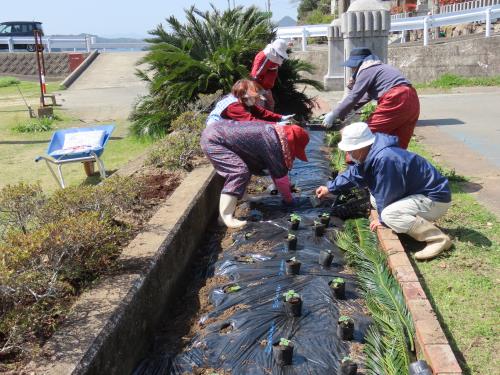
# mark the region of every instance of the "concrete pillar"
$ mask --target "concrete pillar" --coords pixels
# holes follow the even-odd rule
[[[343,68],[341,65],[344,61],[344,41],[342,36],[340,24],[341,24],[341,19],[335,19],[328,28],[328,71],[324,78],[324,85],[326,90],[330,91],[334,90],[338,91],[342,91],[344,87],[344,79]]]
[[[388,36],[390,28],[390,13],[379,0],[357,0],[352,3],[347,12],[342,15],[342,20],[341,29],[344,40],[344,55],[346,60],[350,53],[354,48],[363,47],[367,47],[384,62],[387,62],[388,50]],[[344,79],[347,84],[352,74],[350,68],[344,68]]]

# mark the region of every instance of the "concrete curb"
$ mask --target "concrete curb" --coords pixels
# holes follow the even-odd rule
[[[99,51],[98,50],[94,50],[80,65],[61,82],[61,86],[64,86],[65,88],[69,88],[76,80],[90,65],[97,57],[99,55]]]
[[[165,318],[165,312],[176,296],[178,288],[190,277],[186,273],[192,257],[204,236],[206,227],[216,211],[218,203],[217,196],[222,186],[222,179],[217,176],[211,166],[203,166],[192,171],[170,197],[158,210],[141,233],[125,248],[119,259],[119,270],[108,278],[104,279],[93,289],[81,295],[64,323],[43,348],[42,355],[27,366],[37,374],[130,374],[141,359],[145,357],[155,330]]]
[[[388,257],[388,264],[394,276],[398,281],[401,286],[407,306],[412,316],[415,327],[416,335],[416,343],[417,352],[422,354],[432,369],[434,375],[461,375],[462,371],[454,354],[442,329],[431,304],[428,299],[420,283],[417,275],[414,270],[409,258],[398,237],[390,228],[380,227],[377,230],[377,236],[381,247]],[[377,211],[371,210],[371,219],[378,219]]]

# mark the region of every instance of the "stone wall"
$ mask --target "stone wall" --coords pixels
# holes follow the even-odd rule
[[[0,53],[0,75],[37,76],[37,69],[36,54],[28,52],[14,53]],[[59,78],[67,76],[71,72],[69,63],[70,55],[69,53],[44,53],[45,65],[47,77]],[[85,57],[89,54],[83,53],[84,57]]]
[[[388,62],[397,67],[414,83],[421,83],[428,82],[437,78],[444,73],[451,73],[464,76],[489,76],[500,75],[500,35],[495,35],[489,38],[482,36],[472,36],[434,44],[424,47],[421,42],[409,43],[402,45],[393,45],[389,47],[388,56]],[[326,46],[319,47],[311,46],[310,50],[305,52],[294,52],[291,57],[303,59],[314,64],[317,68],[315,74],[306,76],[322,82],[327,70],[328,51]]]

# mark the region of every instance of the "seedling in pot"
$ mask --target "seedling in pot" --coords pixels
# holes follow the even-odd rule
[[[247,263],[252,264],[250,263],[255,263],[255,259],[254,259],[250,256],[245,255],[243,256],[237,255],[239,256],[235,256],[234,259],[239,262]]]
[[[329,267],[331,264],[333,260],[333,255],[331,250],[321,250],[319,254],[319,264],[325,267]]]
[[[327,228],[330,222],[330,213],[326,212],[324,212],[319,216],[321,224],[322,222]]]
[[[341,360],[341,363],[338,374],[341,375],[356,375],[357,373],[357,364],[354,362],[352,360],[348,355]]]
[[[243,288],[237,284],[232,284],[225,286],[223,289],[224,293],[235,293],[241,290]]]
[[[291,251],[296,250],[297,246],[297,236],[291,232],[290,231],[285,239],[286,244],[287,242],[288,250]]]
[[[293,213],[290,215],[291,229],[294,230],[298,230],[299,225],[301,221],[301,219],[300,215],[296,214],[297,213]]]
[[[330,289],[331,288],[332,289],[334,293],[336,298],[341,299],[345,299],[345,281],[342,277],[338,277],[333,279],[329,282]]]
[[[293,317],[297,317],[301,315],[302,304],[302,300],[300,296],[300,295],[293,290],[289,290],[285,293],[283,293],[285,311],[287,315]]]
[[[343,340],[352,340],[354,335],[354,322],[351,317],[345,316],[341,316],[338,321],[337,332],[338,336]]]
[[[315,232],[315,234],[318,238],[319,237],[323,235],[325,231],[325,227],[327,227],[319,221],[315,219],[313,228]]]
[[[300,271],[301,263],[302,262],[298,261],[295,257],[293,257],[286,261],[286,274],[289,275],[298,275]]]
[[[279,342],[273,344],[273,356],[277,365],[282,366],[292,365],[293,351],[293,343],[289,339],[281,338]]]

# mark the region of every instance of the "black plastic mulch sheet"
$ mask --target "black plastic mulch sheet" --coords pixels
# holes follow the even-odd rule
[[[214,274],[228,276],[232,282],[242,287],[238,292],[224,293],[224,284],[211,292],[211,301],[214,308],[202,321],[216,321],[205,326],[183,351],[175,356],[157,355],[142,362],[133,374],[193,374],[193,368],[210,368],[227,370],[234,374],[336,374],[341,360],[350,350],[349,343],[338,339],[336,331],[340,311],[348,311],[355,322],[355,341],[361,341],[369,323],[369,319],[363,315],[353,277],[342,273],[344,266],[342,255],[332,240],[334,231],[340,230],[331,224],[323,237],[316,237],[312,228],[313,222],[326,208],[312,208],[309,198],[316,187],[325,183],[329,175],[328,159],[321,151],[324,132],[310,132],[311,140],[307,152],[309,163],[296,162],[291,173],[292,180],[301,191],[298,204],[293,209],[283,207],[280,196],[270,196],[266,194],[252,198],[250,205],[273,213],[270,221],[251,222],[244,228],[233,235],[234,243],[224,251],[224,258],[215,264]],[[272,345],[281,338],[289,338],[294,344],[293,364],[289,366],[279,367],[273,360]],[[289,318],[285,313],[281,296],[291,288],[301,295],[303,301],[302,316]],[[302,221],[297,232],[298,246],[296,251],[288,251],[284,241],[289,229],[289,216],[292,211],[301,215]],[[327,283],[337,275],[346,279],[346,300],[337,300]],[[295,256],[302,264],[299,276],[289,276],[285,274],[285,261]],[[326,269],[318,263],[319,250],[333,250],[334,258],[332,265]],[[236,311],[226,320],[217,318],[230,308]]]

